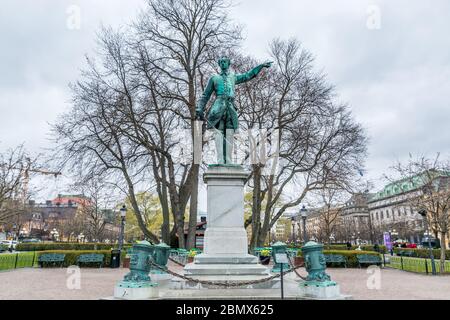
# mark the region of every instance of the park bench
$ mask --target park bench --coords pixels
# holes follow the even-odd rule
[[[377,265],[382,265],[382,260],[380,256],[378,255],[357,255],[358,264],[360,269],[362,264]]]
[[[39,265],[42,267],[45,265],[51,264],[55,265],[60,264],[61,268],[63,264],[65,259],[65,254],[57,254],[51,253],[53,254],[43,254],[39,256],[38,261]]]
[[[77,265],[80,266],[80,264],[99,264],[100,269],[102,266],[103,268],[104,256],[103,254],[83,254],[77,257]]]
[[[327,265],[332,263],[337,264],[343,264],[346,269],[347,267],[347,262],[346,258],[342,255],[330,254],[326,255],[325,256]]]
[[[171,249],[170,256],[170,258],[178,262],[178,263],[185,264],[187,263],[187,259],[188,257],[189,251],[188,251],[184,249]]]

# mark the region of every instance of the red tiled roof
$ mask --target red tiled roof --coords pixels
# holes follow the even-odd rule
[[[53,205],[54,204],[58,203],[62,205],[68,204],[70,200],[73,203],[84,206],[88,205],[92,204],[91,203],[90,199],[87,198],[82,196],[73,196],[71,195],[67,196],[63,195],[59,195],[58,197],[52,200]]]

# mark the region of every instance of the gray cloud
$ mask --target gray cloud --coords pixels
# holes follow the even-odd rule
[[[379,183],[381,174],[397,159],[403,159],[410,153],[433,154],[439,151],[448,154],[450,142],[450,110],[450,38],[445,34],[450,28],[450,21],[447,14],[450,10],[450,2],[443,0],[426,1],[352,0],[333,1],[317,0],[247,0],[239,2],[231,11],[235,21],[244,25],[246,38],[243,50],[262,60],[268,59],[267,45],[270,39],[296,37],[315,55],[317,68],[326,72],[331,83],[335,84],[341,101],[348,102],[356,117],[367,129],[371,138],[370,155],[367,161],[368,177]],[[0,15],[0,31],[2,46],[0,53],[0,113],[3,121],[0,130],[0,149],[26,141],[27,147],[35,151],[47,146],[48,123],[68,107],[69,93],[66,85],[76,79],[84,63],[84,54],[92,52],[95,46],[95,33],[101,23],[117,25],[127,23],[143,5],[143,0],[79,0],[3,0]],[[74,4],[80,6],[82,22],[80,31],[66,28],[68,7]],[[381,11],[381,30],[369,30],[366,25],[368,5],[377,5]]]

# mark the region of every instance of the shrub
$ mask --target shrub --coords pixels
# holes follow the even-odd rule
[[[329,245],[324,245],[324,250],[328,250],[345,251],[349,251],[346,245],[336,245],[333,244]],[[363,251],[374,252],[375,252],[374,246],[372,245],[362,245],[360,246]],[[386,246],[382,245],[379,245],[379,252],[382,253],[387,253],[387,249]],[[354,250],[358,248],[358,246],[354,245],[352,245],[351,250]],[[298,247],[299,251],[301,250],[301,247]]]
[[[39,265],[38,264],[38,258],[40,255],[52,253],[59,254],[65,254],[65,260],[62,267],[68,267],[74,265],[76,265],[77,259],[80,255],[85,254],[104,254],[104,260],[103,267],[110,267],[111,254],[111,250],[50,250],[48,251],[37,252],[37,256],[35,260],[35,266]],[[121,251],[121,261],[122,263],[126,255],[126,250]],[[88,267],[88,264],[83,264],[83,267]],[[97,267],[97,265],[93,265],[93,267]]]
[[[324,249],[327,250],[337,250],[342,251],[340,250],[345,250],[349,251],[346,245],[324,245]],[[364,251],[368,251],[375,252],[374,245],[360,245],[361,249]],[[386,246],[382,245],[379,245],[379,252],[382,253],[387,253],[387,249]],[[354,250],[358,248],[358,246],[356,245],[352,245],[351,250]]]
[[[116,244],[94,243],[18,243],[16,249],[18,251],[37,251],[60,250],[80,250],[84,251],[97,250],[110,250],[119,246]],[[124,249],[130,248],[131,244],[127,245],[124,245]]]
[[[331,254],[337,255],[341,255],[345,257],[347,261],[347,267],[351,268],[355,268],[359,266],[357,259],[357,255],[376,255],[374,256],[380,255],[376,252],[372,251],[346,250],[325,250],[322,252],[326,255]],[[341,264],[332,264],[328,266],[331,267],[345,267]],[[297,253],[298,258],[302,256],[300,249]]]
[[[194,249],[191,249],[188,254],[188,257],[192,258],[196,256],[198,253],[199,255],[199,251]]]

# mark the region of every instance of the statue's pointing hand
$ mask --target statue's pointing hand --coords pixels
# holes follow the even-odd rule
[[[266,62],[262,65],[264,66],[262,67],[269,68],[272,66],[273,62],[274,61],[269,61],[271,62]]]

